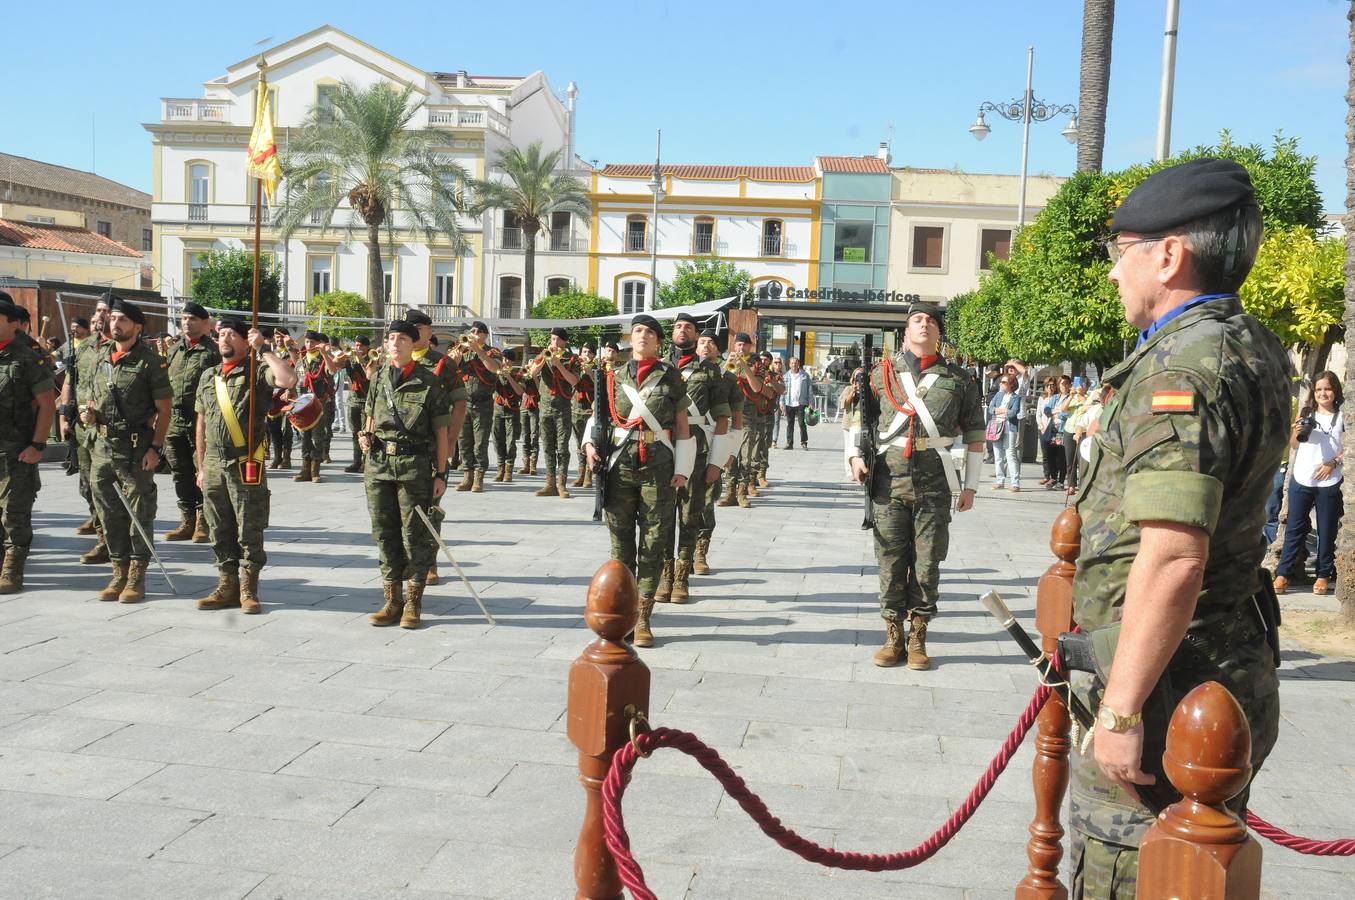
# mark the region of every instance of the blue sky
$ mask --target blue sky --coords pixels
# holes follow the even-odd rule
[[[422,69],[520,75],[542,68],[559,91],[572,79],[579,84],[579,152],[602,163],[652,160],[655,128],[664,128],[664,160],[688,163],[808,164],[816,154],[871,154],[893,124],[893,164],[1011,173],[1019,170],[1020,125],[989,117],[994,131],[981,145],[966,132],[980,101],[1016,98],[1023,89],[1026,45],[1036,45],[1035,96],[1060,103],[1076,103],[1082,3],[1077,0],[922,2],[726,2],[706,6],[624,0],[603,4],[584,2],[435,4],[426,2],[279,4],[270,22],[237,13],[260,4],[139,4],[132,7],[70,0],[52,8],[39,3],[12,4],[5,12],[6,32],[24,37],[8,43],[6,89],[0,93],[0,150],[88,170],[112,178],[149,191],[152,153],[141,123],[158,119],[160,96],[201,97],[202,86],[269,36],[276,43],[328,22]],[[1268,144],[1276,130],[1301,138],[1301,150],[1318,157],[1318,180],[1329,212],[1344,206],[1346,0],[1183,0],[1181,14],[1172,149],[1213,141],[1227,127],[1238,141]],[[1106,142],[1107,169],[1150,158],[1154,148],[1165,0],[1120,0],[1117,12]],[[1031,171],[1065,174],[1075,165],[1059,120],[1032,128]]]

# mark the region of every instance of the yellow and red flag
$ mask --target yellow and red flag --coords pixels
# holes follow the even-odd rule
[[[266,80],[261,70],[257,92],[258,101],[255,120],[249,141],[247,174],[258,178],[261,182],[270,204],[273,202],[275,191],[281,176],[281,170],[274,133],[272,112]]]

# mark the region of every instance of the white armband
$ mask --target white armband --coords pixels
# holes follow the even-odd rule
[[[674,474],[690,479],[695,463],[697,450],[695,439],[690,437],[686,439],[679,439],[674,442]]]
[[[856,425],[844,430],[844,437],[843,460],[845,470],[849,480],[854,478],[852,471],[851,462],[854,458],[860,458],[859,444],[861,429],[860,425]]]
[[[590,416],[585,425],[580,447],[594,446],[594,442],[592,438],[593,430],[595,426],[595,416]]]
[[[984,462],[984,453],[980,451],[971,451],[966,451],[963,489],[977,491]]]
[[[732,453],[731,444],[731,434],[727,432],[723,434],[717,434],[713,436],[711,450],[708,456],[708,464],[724,469]]]

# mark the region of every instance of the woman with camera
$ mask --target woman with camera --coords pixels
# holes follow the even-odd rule
[[[1284,593],[1291,578],[1301,569],[1300,554],[1310,530],[1310,514],[1315,507],[1317,515],[1317,551],[1316,574],[1313,590],[1316,595],[1326,595],[1335,576],[1334,548],[1343,508],[1341,492],[1342,472],[1341,438],[1343,429],[1342,386],[1335,373],[1325,370],[1316,377],[1313,393],[1316,410],[1304,407],[1293,428],[1289,445],[1294,451],[1290,469],[1289,501],[1284,548],[1276,571],[1275,588],[1277,593]]]

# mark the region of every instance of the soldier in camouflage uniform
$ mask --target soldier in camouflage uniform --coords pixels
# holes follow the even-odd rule
[[[300,395],[310,394],[324,409],[319,420],[310,428],[300,434],[302,459],[300,469],[292,480],[300,482],[322,482],[320,468],[326,453],[327,440],[325,431],[327,421],[332,425],[335,390],[334,376],[342,367],[324,349],[328,338],[322,333],[308,329],[305,333],[303,347],[292,346],[292,362],[299,376],[297,391]]]
[[[180,318],[181,335],[171,345],[167,355],[169,379],[173,393],[172,418],[166,440],[166,458],[171,470],[181,518],[179,526],[165,535],[167,541],[192,540],[197,544],[207,541],[207,527],[201,516],[203,496],[198,484],[195,443],[196,414],[195,407],[198,387],[202,374],[220,363],[220,356],[210,336],[210,318],[206,309],[194,301],[184,305]]]
[[[371,373],[378,365],[379,360],[369,360],[370,340],[365,334],[354,338],[350,352],[345,355],[343,368],[348,382],[346,417],[352,444],[352,462],[342,470],[349,474],[361,473],[364,468],[363,454],[357,435],[362,429],[365,419],[365,409]]]
[[[729,430],[711,455],[710,463],[725,472],[724,479],[728,485],[726,498],[730,502],[719,505],[730,506],[734,504],[734,480],[733,467],[736,463],[736,455],[742,441],[744,398],[739,386],[739,377],[734,370],[723,368],[718,345],[714,336],[706,331],[697,341],[697,351],[701,357],[721,370],[722,379],[718,394],[730,411]],[[711,539],[716,526],[715,509],[721,493],[721,477],[710,478],[706,488],[705,511],[701,526],[698,530],[692,573],[698,575],[709,575],[708,555]]]
[[[502,357],[500,351],[486,346],[490,330],[483,322],[475,321],[467,333],[471,339],[461,361],[461,371],[468,398],[467,416],[459,438],[461,463],[464,469],[463,479],[457,486],[457,491],[482,492],[484,474],[488,468],[488,448],[492,430],[494,404],[493,399]]]
[[[687,396],[687,420],[696,445],[696,454],[691,476],[685,490],[679,493],[675,511],[678,548],[675,561],[672,543],[664,546],[664,568],[656,593],[657,602],[685,603],[689,596],[689,582],[699,529],[703,526],[707,483],[719,480],[720,467],[708,461],[712,448],[724,453],[729,422],[729,406],[724,400],[724,382],[720,368],[697,354],[697,326],[694,318],[686,313],[679,313],[672,327],[672,348],[669,362],[677,369],[685,384]]]
[[[204,493],[203,513],[211,538],[219,572],[218,586],[196,604],[201,611],[239,607],[247,615],[261,612],[258,590],[259,575],[265,564],[264,532],[269,522],[271,495],[265,479],[267,399],[275,388],[292,388],[298,379],[291,365],[266,348],[262,333],[248,328],[242,320],[233,317],[220,320],[216,344],[222,361],[201,378],[196,397],[195,442],[199,485]],[[258,464],[258,483],[247,484],[242,476],[251,434],[255,443],[254,458]],[[259,355],[254,365],[253,426],[250,430],[249,370],[251,349]]]
[[[1261,217],[1246,169],[1231,161],[1200,159],[1159,171],[1130,193],[1114,215],[1110,278],[1117,286],[1128,322],[1142,330],[1138,346],[1123,363],[1106,373],[1103,385],[1113,390],[1093,436],[1091,458],[1076,503],[1082,517],[1081,552],[1074,584],[1075,619],[1092,640],[1097,674],[1076,673],[1074,685],[1097,713],[1092,756],[1074,759],[1072,791],[1074,897],[1131,898],[1135,895],[1139,843],[1158,811],[1178,798],[1161,765],[1168,719],[1183,696],[1204,681],[1219,681],[1237,698],[1250,723],[1253,778],[1276,742],[1279,717],[1276,644],[1267,643],[1279,611],[1262,565],[1266,499],[1289,438],[1291,367],[1281,342],[1241,308],[1237,292],[1251,267],[1262,234]],[[1237,813],[1245,811],[1249,789],[1227,803]]]
[[[20,316],[18,308],[7,293],[0,291],[0,552],[4,560],[0,567],[0,595],[22,592],[25,564],[33,541],[32,510],[40,485],[38,468],[55,415],[56,406],[52,367],[46,358],[16,338]]]
[[[417,327],[404,320],[390,323],[384,344],[390,361],[374,378],[361,442],[367,455],[365,475],[368,507],[379,551],[385,598],[384,608],[368,617],[371,625],[419,628],[427,572],[435,559],[436,541],[415,510],[418,506],[426,511],[445,492],[448,430],[451,424],[450,403],[433,371],[414,360],[411,353],[419,334]]]
[[[592,469],[583,463],[582,444],[587,421],[591,417],[594,404],[593,368],[599,364],[592,346],[584,345],[581,349],[579,357],[579,379],[574,388],[571,406],[571,426],[580,462],[580,470],[578,476],[570,485],[576,487],[588,487],[592,485]]]
[[[985,426],[979,386],[965,368],[948,361],[938,354],[943,322],[940,310],[929,304],[915,303],[910,307],[902,351],[877,363],[871,372],[868,402],[879,406],[875,463],[868,473],[860,454],[860,403],[845,437],[845,457],[852,475],[863,484],[869,474],[875,513],[874,543],[879,573],[879,600],[887,631],[886,644],[873,656],[876,666],[894,666],[906,655],[909,669],[924,670],[930,666],[925,644],[928,623],[937,613],[940,567],[948,552],[951,512],[971,509],[981,469]],[[963,478],[949,450],[957,439],[967,447]],[[905,642],[903,623],[911,626]]]
[[[522,384],[524,391],[520,416],[520,432],[522,439],[523,464],[517,473],[533,475],[537,474],[537,464],[540,446],[540,396],[535,380],[523,378]]]
[[[579,381],[578,361],[568,351],[566,331],[558,327],[552,329],[546,346],[541,355],[528,366],[528,376],[536,380],[540,405],[539,417],[542,447],[546,470],[546,480],[542,488],[535,492],[535,496],[549,496],[570,497],[566,482],[570,454],[569,450],[571,431],[571,403],[574,387]],[[550,354],[561,354],[557,360]]]
[[[510,348],[503,351],[503,357],[506,363],[499,371],[499,383],[496,387],[494,416],[492,429],[498,467],[494,482],[511,483],[516,456],[516,447],[519,434],[519,419],[524,388],[517,376],[522,373],[516,368],[517,352]]]
[[[766,442],[770,433],[775,402],[770,380],[769,362],[770,354],[752,356],[752,363],[741,377],[740,388],[745,397],[745,434],[739,453],[739,482],[736,494],[736,502],[746,509],[750,504],[748,498],[758,496],[759,483],[765,484],[765,478],[760,478],[762,461],[766,450]]]
[[[756,488],[765,488],[769,485],[767,477],[770,456],[769,451],[776,443],[777,412],[781,397],[785,392],[781,358],[764,350],[759,354],[766,373],[764,380],[763,396],[766,401],[766,409],[759,419],[760,434],[757,449],[757,459]],[[756,497],[756,489],[752,493]]]
[[[99,348],[107,341],[108,306],[112,295],[106,294],[97,301],[90,323],[91,333],[74,349],[74,364],[67,375],[60,401],[66,429],[73,429],[78,468],[79,492],[86,502],[90,512],[90,519],[77,528],[77,534],[98,534],[96,546],[81,556],[81,564],[101,564],[109,561],[106,545],[98,518],[89,479],[92,468],[91,453],[95,433],[81,422],[79,410],[89,398],[89,392]]]
[[[695,462],[695,446],[688,429],[686,386],[676,369],[658,357],[663,333],[654,317],[642,313],[633,318],[631,328],[632,361],[607,373],[607,407],[614,430],[614,451],[606,462],[608,496],[605,517],[610,533],[612,557],[623,562],[636,576],[640,597],[639,617],[634,634],[634,646],[647,647],[654,643],[650,622],[665,548],[672,545],[676,493],[685,487]],[[590,468],[598,462],[591,421],[587,429],[584,447]]]
[[[141,535],[152,538],[157,497],[154,473],[164,456],[164,440],[170,424],[172,393],[167,374],[168,362],[141,340],[145,319],[136,304],[115,296],[110,303],[110,342],[100,348],[91,380],[89,398],[80,413],[84,424],[96,432],[92,454],[91,486],[113,569],[112,577],[99,596],[101,600],[134,603],[144,599],[146,569],[153,553]],[[116,491],[119,486],[142,528],[138,532]]]
[[[455,446],[467,411],[467,395],[460,372],[461,353],[454,347],[451,355],[442,353],[432,332],[432,319],[420,310],[409,309],[404,320],[415,326],[418,336],[411,354],[412,358],[431,373],[437,381],[450,418],[446,436],[448,448]],[[439,494],[428,511],[430,520],[440,535],[445,516],[443,497]],[[426,576],[426,585],[435,585],[439,583],[435,556]],[[446,469],[451,463],[440,463],[435,460],[435,467]]]
[[[756,363],[752,339],[746,332],[735,333],[729,352],[730,371],[741,408],[741,424],[733,438],[733,454],[725,475],[726,493],[716,504],[723,507],[739,506],[746,509],[751,506],[745,480],[746,466],[743,459],[753,451],[748,448],[749,442],[754,440],[758,411],[757,399],[764,385]]]

